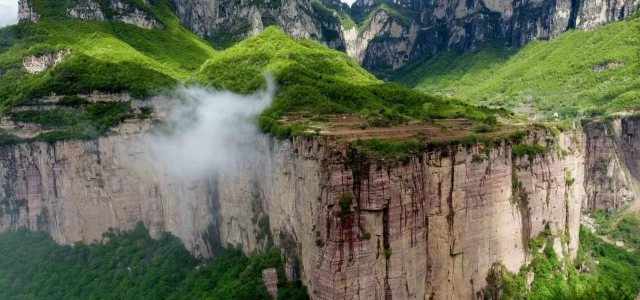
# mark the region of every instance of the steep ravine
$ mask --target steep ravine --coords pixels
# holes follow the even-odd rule
[[[188,181],[173,177],[151,161],[146,161],[140,149],[141,133],[139,125],[126,124],[127,130],[93,141],[42,142],[1,147],[0,156],[1,203],[0,228],[5,231],[24,225],[33,230],[46,230],[60,243],[98,240],[108,228],[130,229],[139,221],[144,221],[154,236],[169,230],[181,239],[196,257],[211,257],[223,245],[241,246],[245,252],[264,249],[266,232],[270,233],[287,257],[289,276],[303,278],[313,299],[470,299],[482,290],[488,270],[494,262],[501,262],[513,272],[529,260],[527,241],[549,225],[552,231],[568,232],[571,238],[567,246],[556,239],[557,254],[563,246],[576,256],[580,213],[587,208],[615,207],[620,200],[605,201],[592,207],[587,193],[603,188],[589,176],[589,161],[594,159],[592,133],[566,132],[554,137],[542,130],[528,135],[528,142],[554,140],[554,152],[545,155],[514,157],[509,142],[485,152],[483,145],[444,147],[425,152],[405,162],[377,164],[358,151],[326,142],[323,137],[280,142],[265,135],[260,141],[261,157],[230,157],[235,167],[226,172]],[[634,119],[621,120],[620,133],[626,138],[625,155],[630,158],[637,146],[638,121]],[[340,205],[344,194],[354,195],[350,205]]]

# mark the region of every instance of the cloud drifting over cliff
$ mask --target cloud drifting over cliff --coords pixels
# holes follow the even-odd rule
[[[275,90],[275,81],[267,75],[267,89],[252,95],[240,95],[229,92],[200,87],[183,87],[178,90],[178,97],[184,104],[173,108],[169,113],[165,128],[151,138],[150,150],[155,163],[159,163],[171,175],[189,178],[200,178],[224,171],[232,167],[234,159],[240,159],[255,152],[260,133],[254,122],[257,116],[267,108],[273,101]]]

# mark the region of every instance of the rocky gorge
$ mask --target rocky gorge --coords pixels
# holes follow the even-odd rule
[[[358,1],[351,8],[301,0],[220,2],[177,0],[158,8],[155,1],[81,0],[64,2],[54,14],[28,1],[20,1],[21,30],[55,24],[57,17],[78,27],[87,24],[73,19],[124,22],[132,25],[91,22],[103,33],[87,32],[86,37],[104,36],[112,40],[94,49],[82,44],[55,43],[37,49],[27,39],[12,55],[13,68],[6,68],[4,103],[7,115],[0,119],[0,231],[17,231],[21,227],[48,233],[58,244],[105,243],[105,232],[126,232],[142,222],[155,239],[168,232],[179,238],[191,255],[205,262],[228,248],[251,254],[273,250],[284,259],[286,277],[303,281],[312,299],[500,299],[488,293],[489,275],[503,268],[513,273],[532,263],[540,252],[530,245],[533,239],[545,234],[544,247],[553,249],[555,262],[565,269],[578,257],[581,221],[596,226],[586,215],[595,210],[619,211],[638,198],[640,118],[618,112],[603,119],[566,120],[561,131],[551,125],[521,122],[505,109],[476,106],[456,99],[433,97],[380,81],[357,65],[380,71],[400,68],[410,60],[450,50],[475,51],[482,43],[499,42],[517,48],[534,39],[552,39],[567,30],[588,29],[631,16],[637,2],[489,1],[465,2],[388,2]],[[164,162],[182,162],[181,157],[154,157],[152,135],[163,128],[165,97],[172,86],[198,76],[203,84],[233,90],[235,81],[256,83],[262,72],[284,66],[296,68],[280,69],[274,106],[287,109],[258,120],[265,135],[250,125],[255,138],[250,152],[189,149],[220,156],[229,166],[201,174],[175,174]],[[262,32],[271,34],[248,47],[232,49],[233,55],[215,50],[182,26],[206,38],[221,37],[240,39],[259,33],[270,25],[280,26],[286,33]],[[417,150],[382,157],[362,144],[371,137],[418,140]],[[630,65],[628,61],[616,60],[587,66],[589,71],[603,75]],[[287,34],[299,39],[310,38],[347,53],[353,58],[310,41],[292,41]],[[331,124],[340,119],[343,127],[304,127],[312,122]],[[346,13],[361,19],[355,26],[344,26]],[[275,57],[259,51],[290,45]],[[526,271],[523,285],[531,285],[533,273]],[[168,37],[166,33],[176,29],[187,34]],[[236,72],[217,78],[230,65]],[[104,56],[85,57],[114,48]],[[175,42],[171,51],[165,53],[167,42]],[[119,48],[111,45],[120,32]],[[109,63],[117,58],[129,58],[117,64]],[[191,40],[193,47],[176,47]],[[160,76],[158,69],[177,77]],[[234,127],[226,124],[223,129],[233,133]],[[169,15],[158,18],[158,9]]]
[[[482,0],[478,1],[378,1],[358,0],[350,7],[325,1],[321,3],[305,0],[261,1],[197,0],[172,0],[169,5],[185,27],[202,37],[223,36],[231,41],[237,41],[258,34],[270,25],[276,25],[292,37],[299,39],[314,39],[330,47],[346,52],[365,68],[374,71],[385,71],[396,70],[413,60],[428,58],[445,51],[454,50],[473,52],[479,50],[483,44],[497,43],[512,47],[521,47],[533,40],[553,39],[568,30],[588,30],[631,17],[640,3],[636,0],[602,1],[598,0],[578,1],[567,0],[513,1]],[[137,6],[118,0],[111,0],[99,3],[92,0],[70,2],[66,12],[69,17],[85,20],[120,21],[148,29],[164,27],[149,10],[150,2],[144,1],[144,6]],[[29,0],[20,0],[20,21],[38,22],[39,17]],[[359,23],[348,22],[344,17],[349,15]]]
[[[495,262],[514,272],[531,259],[527,242],[548,227],[555,236],[554,245],[557,253],[576,257],[581,213],[593,209],[616,209],[637,197],[632,186],[638,171],[633,158],[639,145],[636,139],[639,119],[627,118],[608,123],[603,121],[584,124],[584,131],[568,131],[554,135],[548,130],[529,131],[524,145],[545,141],[554,150],[546,154],[518,156],[513,151],[514,143],[506,141],[494,146],[450,144],[425,148],[423,152],[401,161],[371,160],[364,152],[326,137],[280,140],[264,135],[259,142],[259,155],[231,157],[233,169],[201,178],[176,178],[159,165],[146,161],[141,145],[150,122],[128,122],[109,135],[94,141],[35,142],[2,147],[0,154],[1,194],[0,229],[11,230],[21,226],[50,233],[55,240],[64,244],[99,241],[108,228],[124,230],[133,228],[138,221],[144,221],[153,236],[167,230],[180,238],[192,254],[201,258],[213,257],[224,246],[240,247],[246,253],[263,250],[270,238],[283,249],[288,278],[301,278],[308,287],[311,299],[471,299],[482,293],[487,273]]]

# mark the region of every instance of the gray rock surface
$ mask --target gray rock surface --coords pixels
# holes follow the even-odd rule
[[[67,15],[73,18],[84,20],[111,21],[117,21],[138,26],[145,29],[159,29],[163,28],[162,23],[149,13],[139,9],[130,4],[125,3],[120,0],[108,0],[108,7],[109,15],[106,14],[103,7],[101,7],[99,3],[92,0],[77,0],[74,5],[67,9]]]

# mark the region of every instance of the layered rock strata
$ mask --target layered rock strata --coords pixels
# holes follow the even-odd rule
[[[486,273],[494,262],[501,262],[513,272],[529,260],[527,241],[549,225],[553,233],[569,233],[571,243],[563,246],[557,238],[557,252],[574,256],[577,248],[580,211],[584,196],[584,136],[579,133],[563,133],[554,142],[571,153],[563,157],[559,151],[533,157],[514,157],[509,142],[486,152],[481,144],[472,147],[454,146],[432,149],[403,162],[377,163],[356,150],[326,141],[322,138],[278,141],[266,136],[259,141],[258,151],[229,158],[234,167],[206,178],[176,177],[146,156],[143,150],[145,126],[133,123],[119,133],[93,141],[69,141],[53,143],[33,143],[2,147],[0,154],[1,212],[0,229],[7,230],[21,226],[47,231],[60,243],[101,240],[101,234],[109,228],[130,229],[143,220],[154,237],[167,230],[182,239],[188,249],[198,257],[210,257],[225,245],[239,246],[246,252],[264,249],[269,236],[283,249],[289,277],[300,277],[308,286],[312,299],[424,299],[470,299],[484,288]],[[530,134],[528,144],[552,138],[542,131]],[[567,169],[572,171],[573,183],[567,181]]]
[[[464,1],[427,0],[383,1],[357,0],[350,9],[325,1],[326,5],[336,10],[328,10],[318,3],[307,0],[171,0],[170,7],[185,26],[198,35],[205,37],[224,35],[229,39],[239,40],[259,33],[271,25],[277,25],[294,38],[314,39],[330,47],[345,51],[367,69],[377,71],[396,70],[411,60],[420,57],[429,57],[447,50],[476,51],[482,44],[499,42],[511,47],[520,47],[532,40],[555,38],[569,29],[588,30],[627,18],[633,14],[640,4],[640,0],[616,0],[612,1],[594,0],[577,1],[573,0],[552,0],[498,1],[494,0]],[[67,16],[84,20],[119,21],[150,29],[164,27],[150,11],[122,0],[109,0],[102,4],[93,0],[76,0],[67,10]],[[20,0],[20,21],[38,21],[40,16],[28,0]],[[337,13],[351,13],[352,17],[364,20],[360,29],[356,26],[345,27]]]
[[[619,209],[636,198],[634,190],[634,177],[630,174],[625,161],[634,171],[636,167],[633,156],[626,160],[622,146],[622,121],[618,119],[612,121],[608,120],[588,121],[583,123],[583,130],[586,135],[585,186],[587,196],[582,210],[587,211],[603,209]]]
[[[245,0],[241,1],[223,0],[173,0],[172,8],[183,24],[193,32],[201,36],[212,36],[218,34],[228,35],[237,40],[260,33],[268,26],[276,25],[292,37],[297,38],[311,39],[322,41],[335,48],[343,46],[338,18],[331,16],[322,19],[315,11],[310,0],[276,0],[254,1]]]

